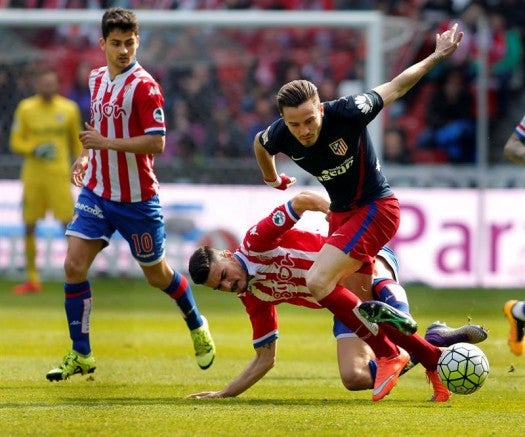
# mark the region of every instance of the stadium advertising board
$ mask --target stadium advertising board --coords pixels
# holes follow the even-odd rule
[[[406,282],[420,282],[439,287],[522,287],[525,283],[525,189],[504,190],[491,189],[484,192],[471,189],[428,189],[400,188],[395,190],[400,200],[402,212],[401,225],[396,237],[390,244],[398,252],[401,268],[401,281]],[[276,206],[304,188],[322,192],[320,187],[296,187],[284,192],[270,189],[265,186],[221,186],[162,184],[160,197],[163,204],[168,237],[167,254],[169,261],[175,268],[185,271],[188,258],[197,245],[206,244],[221,247],[234,247],[246,230]],[[1,181],[0,188],[4,194],[0,204],[0,269],[8,276],[19,276],[23,263],[23,248],[20,204],[21,186],[18,181]],[[57,224],[50,218],[39,224],[39,249],[38,262],[45,276],[60,276],[66,243]],[[93,267],[96,272],[112,275],[141,275],[140,271],[131,258],[125,241],[117,236]],[[299,223],[302,228],[325,233],[328,226],[320,213],[307,213]]]

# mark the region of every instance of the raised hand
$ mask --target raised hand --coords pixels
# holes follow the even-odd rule
[[[451,28],[439,34],[436,34],[436,44],[435,53],[442,58],[448,57],[453,54],[458,47],[462,39],[464,34],[463,32],[459,32],[456,34],[458,26],[458,23],[455,23]]]

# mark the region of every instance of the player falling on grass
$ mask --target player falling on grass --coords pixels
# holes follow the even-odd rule
[[[73,184],[83,186],[75,206],[75,214],[67,229],[68,247],[65,262],[65,306],[70,335],[73,343],[72,351],[67,354],[60,366],[47,373],[48,380],[63,380],[76,373],[92,373],[95,369],[95,361],[91,352],[89,333],[92,294],[87,272],[96,256],[110,241],[111,236],[117,231],[128,241],[132,253],[142,269],[149,284],[164,291],[178,306],[190,331],[198,365],[204,370],[212,364],[215,354],[215,347],[205,318],[200,314],[187,279],[168,265],[165,256],[165,229],[158,196],[158,184],[153,168],[154,156],[163,152],[165,143],[164,102],[160,87],[135,59],[139,41],[137,18],[133,12],[119,8],[106,10],[102,19],[102,36],[100,46],[106,56],[107,65],[91,72],[89,80],[91,95],[91,122],[80,135],[84,150],[72,169]]]
[[[81,154],[82,146],[78,138],[81,128],[81,118],[79,106],[74,101],[59,95],[59,79],[57,71],[52,67],[41,66],[34,74],[35,95],[22,100],[16,108],[10,136],[10,147],[13,152],[23,155],[24,159],[21,174],[23,186],[23,219],[25,227],[24,244],[24,252],[26,264],[26,281],[13,287],[13,292],[18,295],[42,292],[42,285],[36,261],[37,253],[36,225],[38,221],[45,218],[47,211],[52,212],[55,218],[63,224],[64,229],[73,216],[73,197],[70,181],[70,169],[72,161]]]
[[[331,201],[330,210],[329,237],[312,266],[306,278],[307,287],[318,302],[332,312],[339,320],[351,329],[360,322],[355,312],[362,289],[366,290],[366,299],[370,297],[373,261],[379,250],[393,238],[399,226],[399,204],[382,172],[366,127],[383,108],[402,96],[438,63],[455,52],[463,36],[462,32],[457,33],[457,24],[450,29],[436,36],[436,47],[431,55],[406,69],[392,80],[376,87],[369,92],[322,103],[315,85],[305,80],[296,80],[283,85],[276,96],[281,117],[265,130],[257,134],[254,141],[254,151],[265,182],[276,189],[285,189],[296,180],[283,174],[279,176],[275,162],[275,155],[281,152],[289,156],[298,165],[317,178],[327,191]],[[360,328],[358,335],[376,343],[374,347],[378,365],[373,397],[376,401],[385,396],[394,386],[400,373],[409,360],[408,354],[394,345],[383,342],[366,328]],[[350,278],[346,288],[340,285],[341,278]]]
[[[241,394],[262,378],[275,364],[278,333],[277,304],[286,303],[316,309],[322,308],[306,287],[307,273],[327,238],[322,235],[301,230],[294,227],[305,210],[328,212],[329,203],[322,195],[306,191],[295,196],[287,203],[276,208],[247,232],[240,246],[233,254],[229,251],[206,247],[198,248],[189,260],[189,271],[193,281],[216,290],[236,293],[244,305],[251,321],[253,332],[253,344],[256,354],[248,366],[222,390],[197,393],[189,396],[197,398],[233,397]],[[376,324],[370,326],[378,337],[390,343],[394,342],[406,349],[415,360],[423,363],[434,389],[433,400],[443,402],[449,399],[449,391],[441,384],[436,371],[437,361],[442,352],[438,346],[447,346],[458,341],[479,342],[486,338],[486,333],[480,326],[468,325],[458,329],[452,329],[441,323],[434,323],[428,330],[426,336],[431,344],[417,335],[406,335],[383,322],[379,328]],[[337,352],[340,375],[344,386],[350,390],[372,389],[376,378],[377,362],[369,346],[352,331],[363,332],[362,326],[354,324],[351,330],[335,318],[333,332],[337,340]],[[410,316],[406,293],[397,281],[397,260],[394,253],[385,247],[379,253],[375,263],[373,291],[375,299],[383,302],[372,301],[377,308],[388,309],[382,313],[383,320],[394,324],[404,330],[413,331],[415,322]]]
[[[518,356],[523,354],[525,340],[524,336],[525,326],[525,301],[514,300],[510,300],[505,303],[503,309],[504,313],[509,323],[510,327],[508,337],[508,344],[512,353]],[[504,147],[504,153],[506,158],[520,164],[525,164],[525,114],[521,121],[515,128],[507,140]]]

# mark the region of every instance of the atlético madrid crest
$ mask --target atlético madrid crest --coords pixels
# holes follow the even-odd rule
[[[332,151],[335,155],[343,156],[347,153],[348,147],[343,139],[342,138],[338,140],[329,144],[329,146]]]

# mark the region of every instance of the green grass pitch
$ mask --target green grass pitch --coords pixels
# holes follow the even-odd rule
[[[45,380],[45,373],[57,364],[70,346],[64,312],[62,283],[48,282],[42,295],[14,296],[11,292],[12,282],[0,280],[0,435],[5,436],[151,436],[394,436],[525,436],[525,357],[513,357],[506,344],[507,324],[502,311],[503,303],[509,298],[525,299],[525,293],[520,290],[435,290],[415,286],[407,287],[413,315],[419,323],[419,332],[423,333],[428,324],[439,319],[454,327],[467,322],[469,317],[489,330],[489,338],[480,345],[490,361],[490,374],[484,386],[472,395],[453,395],[448,403],[434,404],[428,401],[431,391],[420,365],[403,376],[389,396],[380,402],[371,402],[371,391],[347,392],[339,381],[330,313],[285,305],[279,306],[280,326],[277,365],[263,380],[237,398],[201,400],[185,399],[186,395],[199,391],[220,389],[243,369],[253,356],[250,325],[241,303],[234,296],[196,288],[194,293],[201,310],[208,318],[217,347],[216,361],[210,369],[202,372],[195,363],[189,334],[178,311],[165,295],[149,287],[142,280],[92,279],[94,297],[91,330],[91,340],[98,367],[91,382],[77,375],[65,382],[51,383]]]

